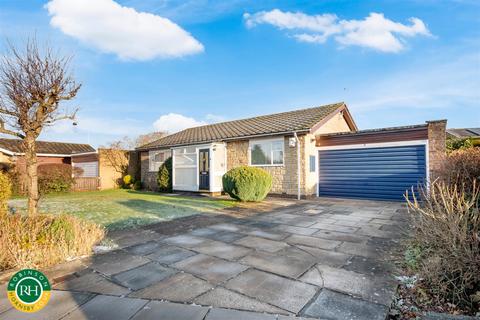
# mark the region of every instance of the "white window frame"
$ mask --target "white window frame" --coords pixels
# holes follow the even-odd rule
[[[157,172],[158,170],[159,169],[155,170],[154,165],[155,167],[155,163],[159,163],[158,168],[164,163],[167,158],[168,160],[168,152],[169,154],[170,150],[152,150],[150,151],[149,152],[149,172]],[[162,153],[164,154],[164,161],[162,162],[154,162],[155,155],[159,154]]]
[[[255,139],[249,140],[248,157],[249,166],[260,167],[281,167],[285,165],[285,139],[283,136],[278,138],[259,139]],[[251,154],[252,150],[252,146],[255,144],[261,143],[265,143],[268,142],[272,143],[277,142],[281,142],[282,148],[282,163],[280,164],[274,164],[273,161],[273,150],[272,148],[270,156],[271,158],[271,163],[269,164],[252,164],[252,158]]]

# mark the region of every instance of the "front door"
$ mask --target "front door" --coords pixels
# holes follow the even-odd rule
[[[209,149],[200,149],[199,152],[199,189],[202,190],[209,190],[210,188],[209,170],[210,166],[209,155]]]

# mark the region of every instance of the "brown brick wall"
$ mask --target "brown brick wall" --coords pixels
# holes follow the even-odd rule
[[[273,183],[271,193],[276,194],[280,194],[297,195],[297,157],[296,148],[292,148],[288,146],[288,141],[289,137],[284,137],[284,165],[278,166],[258,166],[268,172],[272,175]],[[244,140],[242,141],[227,142],[227,170],[243,165],[249,165],[249,140]],[[300,138],[302,146],[301,151],[303,150],[303,137],[301,136]],[[304,179],[304,174],[302,177],[302,182]]]
[[[438,177],[439,173],[442,168],[446,153],[446,130],[447,120],[441,120],[439,121],[427,121],[428,126],[429,156],[429,161],[430,177],[431,181]]]
[[[140,165],[141,169],[140,172],[142,184],[144,189],[154,191],[158,190],[157,177],[157,173],[155,172],[150,172],[149,169],[149,153],[147,152],[141,152],[140,155]]]

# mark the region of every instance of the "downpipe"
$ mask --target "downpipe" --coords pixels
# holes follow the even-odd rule
[[[300,173],[301,175],[301,170],[300,163],[301,165],[300,150],[300,141],[296,132],[293,132],[294,137],[296,141],[297,157],[297,200],[300,200],[301,198],[301,178]]]

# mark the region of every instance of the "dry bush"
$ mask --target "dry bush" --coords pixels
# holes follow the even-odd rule
[[[104,236],[104,229],[94,223],[82,220],[73,216],[65,215],[49,215],[41,214],[34,216],[26,216],[18,214],[1,216],[0,219],[0,270],[12,268],[37,268],[49,266],[69,259],[69,258],[81,256],[90,254],[93,246],[101,240]]]
[[[471,190],[474,182],[479,186],[480,178],[480,148],[475,147],[466,149],[453,151],[446,158],[443,169],[441,173],[441,179],[445,181],[447,184],[452,185],[465,186],[465,191]]]
[[[10,197],[11,195],[11,184],[8,176],[0,171],[0,218],[2,217],[1,216],[7,213],[7,201]]]
[[[478,310],[480,299],[480,215],[478,205],[480,187],[475,181],[469,187],[453,185],[443,181],[436,181],[430,184],[429,192],[422,190],[422,201],[412,200],[407,200],[409,209],[412,214],[415,234],[413,242],[415,247],[420,249],[417,265],[418,271],[429,294],[440,304],[447,302],[455,304],[460,308],[472,313]]]

